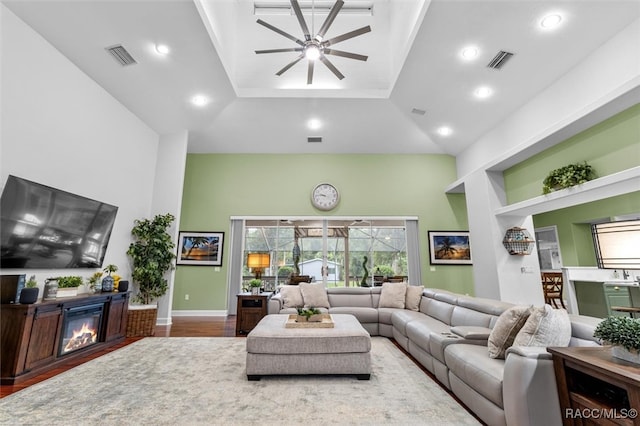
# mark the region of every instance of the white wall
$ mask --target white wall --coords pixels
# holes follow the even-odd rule
[[[0,71],[0,184],[4,187],[8,175],[11,174],[118,206],[118,213],[105,259],[105,264],[116,264],[120,269],[118,274],[130,279],[130,267],[126,251],[131,240],[130,233],[134,219],[149,216],[152,211],[152,202],[159,138],[154,132],[5,7],[0,4],[2,48],[2,61]],[[35,273],[41,288],[45,278],[51,276],[52,270],[19,271],[29,274]],[[56,275],[71,273],[88,277],[95,270],[80,270],[55,271]],[[18,271],[2,270],[3,274],[14,273]]]
[[[584,61],[481,138],[456,158],[459,178],[464,182],[474,260],[473,270],[476,295],[508,301],[514,303],[533,303],[538,305],[543,303],[539,265],[536,256],[510,256],[501,244],[506,229],[515,226],[525,227],[533,236],[534,230],[531,216],[496,217],[495,210],[506,205],[506,200],[501,171],[493,172],[489,170],[502,161],[508,162],[533,149],[541,150],[554,139],[558,142],[571,136],[565,130],[578,122],[589,116],[601,119],[607,118],[593,113],[604,106],[609,109],[612,102],[629,103],[629,94],[638,101],[637,96],[633,94],[640,84],[640,52],[637,48],[637,41],[640,37],[640,19],[636,21],[595,51]],[[591,124],[579,124],[586,128]]]

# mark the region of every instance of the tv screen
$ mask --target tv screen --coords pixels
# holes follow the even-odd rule
[[[10,175],[3,191],[0,202],[0,264],[1,268],[38,269],[93,268],[101,267],[117,212],[117,207],[14,176]]]

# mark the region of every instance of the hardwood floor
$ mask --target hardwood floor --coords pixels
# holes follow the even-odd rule
[[[228,316],[224,317],[174,317],[172,326],[156,326],[155,337],[235,337],[235,332],[236,316]],[[123,342],[108,349],[94,353],[80,360],[71,361],[41,375],[37,376],[15,385],[4,385],[0,386],[0,398],[4,397],[66,371],[74,367],[118,349],[141,339],[140,337],[126,338]]]

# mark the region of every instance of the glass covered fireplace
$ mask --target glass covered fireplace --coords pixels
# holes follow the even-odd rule
[[[63,324],[58,352],[59,356],[68,354],[88,347],[98,343],[101,332],[104,304],[94,304],[80,307],[74,307],[65,309],[63,320]]]

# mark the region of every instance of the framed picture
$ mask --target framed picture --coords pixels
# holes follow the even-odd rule
[[[432,264],[455,265],[468,265],[472,263],[469,235],[469,231],[428,231],[430,262]]]
[[[181,232],[179,234],[177,265],[222,266],[223,243],[224,232]]]

